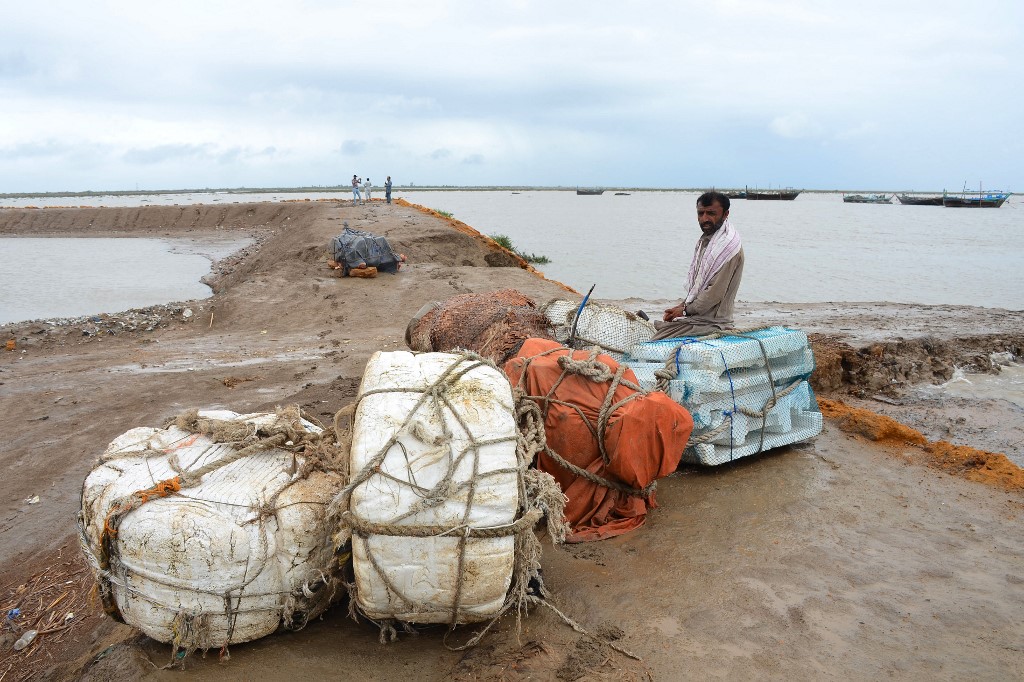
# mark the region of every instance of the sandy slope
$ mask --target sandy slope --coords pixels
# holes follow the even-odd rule
[[[342,608],[303,631],[233,648],[229,666],[196,657],[189,664],[197,678],[290,679],[299,671],[308,675],[432,679],[571,679],[577,672],[589,679],[806,678],[1003,679],[1021,674],[1024,636],[1024,536],[1019,531],[1024,496],[924,468],[917,451],[898,442],[882,447],[829,425],[816,442],[710,471],[690,470],[661,483],[658,509],[640,531],[602,543],[547,550],[544,573],[558,604],[590,629],[622,632],[620,643],[644,657],[640,664],[580,637],[543,610],[531,615],[518,642],[510,621],[468,654],[444,649],[441,629],[382,648],[372,627],[346,620]],[[374,350],[403,347],[404,324],[423,303],[459,293],[514,287],[539,300],[569,295],[558,284],[540,279],[460,226],[411,207],[302,202],[222,206],[0,211],[0,235],[161,236],[245,235],[257,238],[260,246],[218,265],[213,299],[68,324],[22,323],[2,328],[18,348],[0,355],[0,470],[4,480],[0,509],[0,553],[4,586],[15,586],[74,552],[74,521],[81,481],[111,438],[136,425],[156,425],[189,407],[223,407],[243,412],[296,403],[324,421],[351,400],[368,357]],[[741,325],[783,322],[821,334],[819,391],[851,392],[928,434],[993,450],[1021,431],[1021,412],[1005,405],[945,405],[929,413],[899,390],[908,382],[940,377],[955,364],[982,363],[992,349],[1021,352],[1022,313],[966,308],[858,304],[795,306],[741,307]],[[0,652],[0,675],[45,671],[62,678],[132,633],[91,611],[68,633],[13,657],[7,645]],[[341,230],[341,221],[387,236],[411,264],[398,275],[366,280],[336,278],[324,265],[327,242]],[[90,673],[162,677],[144,658],[164,664],[168,647],[133,638],[109,651]],[[988,414],[989,428],[970,428]]]

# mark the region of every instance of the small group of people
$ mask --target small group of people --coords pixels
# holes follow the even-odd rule
[[[354,174],[351,181],[353,196],[353,205],[358,205],[364,201],[370,201],[372,192],[374,187],[370,178],[368,178],[364,181]],[[386,203],[391,204],[392,181],[390,176],[388,176],[384,185]]]

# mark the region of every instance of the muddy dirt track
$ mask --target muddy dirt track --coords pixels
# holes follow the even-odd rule
[[[640,531],[598,543],[544,549],[544,574],[555,604],[597,637],[571,631],[547,608],[531,612],[517,638],[511,617],[469,652],[445,649],[441,627],[382,646],[373,626],[348,620],[343,604],[303,630],[232,647],[230,663],[218,664],[216,653],[187,660],[188,677],[198,679],[293,679],[296,675],[362,679],[784,679],[1012,679],[1024,672],[1024,495],[1010,474],[985,476],[991,465],[971,460],[936,469],[929,447],[856,429],[837,417],[815,441],[716,469],[686,469],[659,484],[657,508]],[[76,548],[75,523],[82,480],[112,438],[134,426],[159,424],[191,407],[220,407],[247,413],[295,403],[324,422],[353,399],[367,359],[375,350],[402,348],[405,323],[424,303],[456,294],[513,287],[538,300],[578,296],[521,268],[515,259],[461,225],[408,205],[301,202],[127,209],[0,210],[0,236],[252,237],[257,245],[215,266],[212,298],[74,321],[17,323],[0,329],[16,350],[0,352],[0,564],[3,607],[35,612],[43,624],[57,622],[74,609],[68,627],[43,635],[24,652],[12,652],[9,627],[0,641],[0,679],[180,679],[181,672],[162,670],[170,650],[102,616],[85,595],[89,580]],[[991,352],[1024,352],[1024,313],[976,308],[868,304],[740,305],[738,326],[786,323],[815,334],[817,394],[888,415],[913,427],[926,438],[1019,457],[1024,439],[1021,409],[1006,402],[923,401],[910,390],[915,383],[949,379],[955,366],[992,369]],[[325,265],[327,244],[344,221],[387,237],[410,261],[402,273],[369,280],[336,277]],[[610,649],[609,640],[641,656],[638,662]],[[459,628],[448,644],[467,640],[473,628]]]

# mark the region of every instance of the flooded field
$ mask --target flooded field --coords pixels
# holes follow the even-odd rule
[[[84,238],[0,238],[0,289],[3,293],[0,308],[0,324],[33,319],[72,317],[110,313],[169,302],[208,298],[213,292],[200,280],[210,272],[211,263],[249,244],[248,240],[117,238]]]

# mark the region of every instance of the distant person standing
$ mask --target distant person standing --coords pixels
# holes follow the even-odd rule
[[[384,187],[385,189],[386,203],[389,204],[391,203],[392,181],[390,176],[387,177]]]
[[[351,183],[352,187],[354,205],[358,205],[361,201],[360,192],[360,181],[355,174],[353,175]]]
[[[371,180],[367,178],[363,186],[363,191],[364,197],[366,201],[370,201],[373,187]]]

